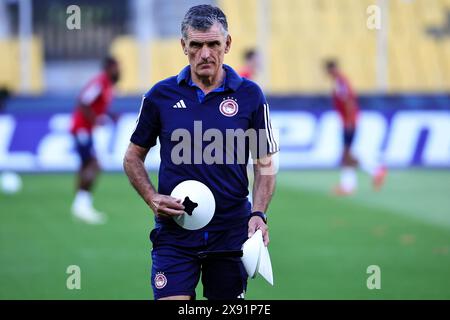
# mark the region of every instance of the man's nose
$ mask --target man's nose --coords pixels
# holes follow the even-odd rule
[[[210,49],[205,45],[204,45],[201,50],[201,57],[203,60],[207,60],[210,56]]]

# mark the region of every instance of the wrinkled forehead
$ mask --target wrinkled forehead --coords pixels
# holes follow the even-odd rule
[[[226,40],[226,36],[225,32],[223,28],[220,24],[216,22],[209,29],[205,30],[204,31],[195,29],[191,27],[190,26],[187,30],[187,42],[198,42],[200,43],[216,41],[224,41]]]

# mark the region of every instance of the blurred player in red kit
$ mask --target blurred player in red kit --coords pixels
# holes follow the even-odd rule
[[[260,63],[259,56],[256,50],[252,49],[248,49],[244,54],[244,65],[240,71],[239,69],[239,75],[244,78],[254,81],[260,66]]]
[[[250,80],[255,81],[256,76],[260,68],[260,58],[257,51],[254,49],[249,49],[244,52],[243,56],[244,60],[244,65],[239,71],[239,75],[243,78],[249,79]],[[253,185],[254,178],[253,171],[253,165],[250,161],[247,167],[247,174],[250,182],[249,187]],[[248,198],[251,203],[253,202],[251,189],[249,189],[249,194]]]
[[[93,130],[98,125],[104,124],[108,117],[115,118],[108,112],[113,96],[113,87],[118,82],[120,75],[119,65],[116,59],[112,57],[106,57],[103,62],[102,68],[102,72],[93,78],[83,89],[78,99],[76,108],[72,117],[71,133],[73,134],[75,147],[80,159],[80,165],[77,176],[77,192],[72,205],[72,214],[76,217],[85,222],[92,224],[100,224],[105,222],[105,215],[93,208],[92,189],[101,168],[100,167],[95,154],[93,140]]]
[[[334,106],[342,121],[343,133],[342,132],[343,144],[343,151],[341,164],[342,168],[340,182],[338,186],[334,190],[337,195],[348,195],[353,193],[357,187],[357,180],[356,169],[359,165],[359,161],[352,153],[352,146],[358,123],[359,108],[356,96],[348,80],[339,69],[336,61],[332,60],[326,60],[325,65],[326,73],[330,76],[334,83],[332,95]],[[383,166],[378,164],[374,166],[365,164],[361,167],[373,178],[373,186],[375,190],[379,190],[383,183],[388,170]]]

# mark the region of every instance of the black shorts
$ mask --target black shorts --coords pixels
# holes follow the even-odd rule
[[[353,143],[355,135],[355,128],[344,128],[343,131],[343,142],[345,147],[351,147]]]
[[[81,164],[84,165],[93,159],[95,159],[95,153],[92,134],[89,133],[85,131],[79,131],[73,135],[76,150],[80,158]]]
[[[226,257],[203,259],[198,258],[198,252],[203,251],[230,250],[240,250],[243,243],[247,240],[248,226],[246,222],[240,227],[225,231],[215,231],[208,232],[197,230],[192,231],[183,229],[179,227],[169,227],[163,226],[153,229],[149,238],[153,242],[151,282],[155,299],[178,295],[187,295],[195,299],[195,289],[201,277],[203,288],[203,295],[210,300],[224,300],[242,298],[241,296],[246,290],[248,277],[240,257]]]

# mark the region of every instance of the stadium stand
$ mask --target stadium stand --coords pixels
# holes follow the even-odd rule
[[[19,91],[20,87],[20,45],[18,39],[2,39],[0,42],[0,87],[5,87],[14,92]],[[40,93],[44,88],[43,74],[44,72],[44,60],[41,40],[35,37],[31,41],[31,54],[30,52],[31,60],[30,66],[31,78],[30,89],[28,93]]]
[[[377,31],[366,28],[368,6],[374,3],[370,0],[268,0],[267,34],[263,34],[258,19],[261,1],[253,0],[230,1],[218,0],[217,4],[222,7],[229,17],[230,32],[233,37],[233,48],[226,61],[232,66],[239,67],[242,63],[242,54],[246,49],[257,46],[258,39],[265,39],[267,62],[264,66],[267,72],[266,91],[276,94],[283,94],[300,92],[313,94],[328,92],[329,84],[322,71],[322,59],[331,56],[337,58],[359,92],[377,92]],[[381,17],[383,27],[388,27],[387,60],[387,93],[417,92],[426,93],[448,91],[450,87],[450,6],[450,0],[388,0],[388,14]],[[181,54],[178,36],[166,24],[179,24],[184,9],[178,14],[172,14],[170,18],[156,16],[159,33],[150,44],[141,49],[134,36],[125,34],[115,38],[110,47],[111,52],[119,58],[123,67],[123,79],[118,87],[123,94],[142,93],[144,82],[146,88],[160,79],[177,73],[186,62],[185,56]],[[9,58],[17,56],[17,40],[0,41],[0,83],[17,91],[19,83],[19,61]],[[44,60],[43,47],[38,39],[33,40],[32,91],[39,92],[46,89],[43,79]],[[148,58],[148,66],[139,65],[139,52]],[[159,1],[159,6],[164,6],[165,1]]]
[[[328,90],[328,84],[321,70],[322,61],[326,57],[332,56],[338,58],[359,92],[376,92],[376,61],[377,31],[366,28],[367,15],[366,9],[374,1],[364,0],[357,1],[349,0],[285,0],[281,1],[271,0],[269,4],[270,11],[269,34],[261,36],[267,41],[269,63],[267,65],[270,81],[267,89],[278,94],[297,92],[319,93]],[[398,0],[390,0],[388,17],[382,15],[382,19],[388,19],[388,45],[387,60],[388,80],[387,87],[389,92],[429,92],[449,90],[450,84],[450,0],[416,0],[412,1]],[[257,0],[237,1],[229,1],[223,0],[218,2],[228,14],[230,21],[230,32],[234,38],[232,53],[226,58],[229,64],[237,66],[241,64],[240,56],[246,48],[254,46],[259,36],[257,19],[258,5]],[[161,39],[154,42],[150,78],[153,81],[175,73],[184,62],[184,56],[177,54],[178,40]],[[137,85],[131,81],[122,83],[122,90],[133,92]],[[124,40],[118,39],[113,46],[113,52],[132,52],[132,49],[119,49],[119,42]],[[176,50],[174,55],[170,49]]]

